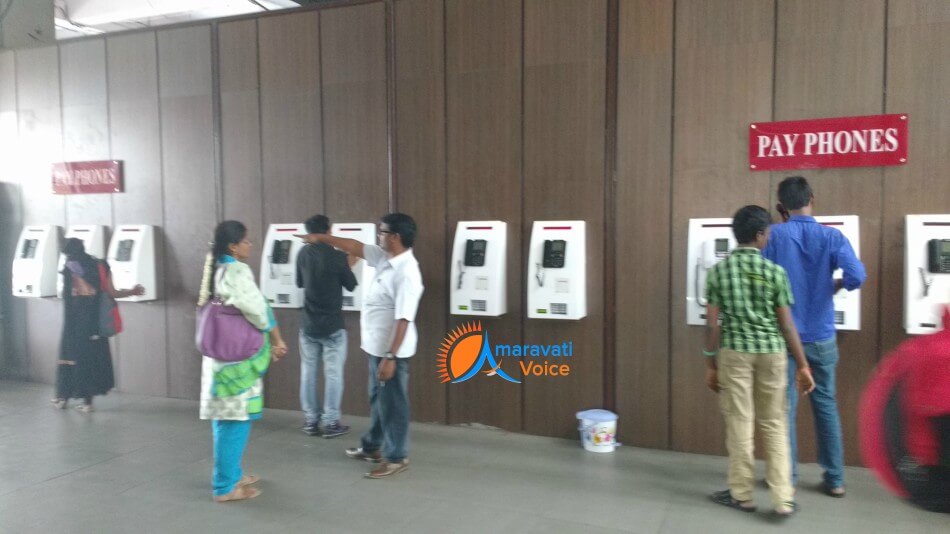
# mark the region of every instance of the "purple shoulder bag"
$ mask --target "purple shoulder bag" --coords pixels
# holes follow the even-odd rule
[[[212,295],[208,302],[198,308],[196,316],[196,345],[201,354],[222,362],[236,362],[245,360],[256,354],[264,344],[263,333],[248,321],[238,308],[224,304],[218,296]],[[225,264],[224,272],[228,268]]]

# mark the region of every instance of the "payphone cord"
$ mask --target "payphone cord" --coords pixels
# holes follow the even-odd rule
[[[544,287],[544,271],[542,263],[536,263],[537,272],[536,277],[539,287]]]
[[[457,289],[462,289],[463,283],[463,279],[465,272],[463,263],[460,259],[457,263],[459,269],[459,273],[457,285]]]
[[[921,277],[923,285],[923,296],[924,298],[928,297],[930,288],[933,282],[934,278],[932,276],[928,281],[926,274],[926,270],[922,267],[918,267]]]

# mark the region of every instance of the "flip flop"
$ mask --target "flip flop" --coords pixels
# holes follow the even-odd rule
[[[261,491],[255,488],[246,486],[237,486],[232,492],[220,496],[216,496],[213,498],[215,502],[219,503],[252,499],[260,495]]]
[[[248,474],[243,476],[237,484],[238,487],[241,487],[251,485],[259,481],[261,479],[257,476]]]

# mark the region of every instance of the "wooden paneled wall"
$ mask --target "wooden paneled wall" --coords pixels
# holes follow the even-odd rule
[[[902,340],[903,215],[949,211],[950,59],[938,51],[950,47],[950,14],[940,0],[378,0],[67,42],[55,47],[0,53],[0,156],[16,165],[0,169],[0,179],[19,185],[5,190],[3,224],[147,223],[159,226],[160,301],[122,306],[127,331],[113,342],[120,390],[196,399],[199,361],[191,342],[194,300],[211,228],[222,217],[243,220],[258,247],[268,223],[297,222],[322,211],[338,222],[371,221],[394,209],[414,215],[420,229],[416,246],[426,288],[417,320],[421,337],[411,383],[414,420],[453,423],[476,423],[542,435],[574,437],[576,410],[611,405],[620,415],[620,439],[627,444],[721,454],[723,435],[715,398],[702,384],[702,329],[685,326],[686,228],[691,217],[728,217],[744,203],[774,206],[776,184],[789,173],[754,173],[747,169],[747,125],[756,121],[903,112],[910,114],[910,161],[907,166],[803,172],[813,182],[819,214],[855,214],[861,216],[861,253],[870,275],[862,293],[862,330],[842,335],[838,385],[849,463],[857,462],[857,402],[863,384],[878,359]],[[498,219],[509,223],[508,314],[481,322],[496,343],[574,343],[573,373],[568,379],[526,378],[522,386],[482,377],[448,387],[436,379],[435,357],[445,332],[469,320],[448,314],[449,250],[458,220]],[[524,264],[532,220],[584,219],[588,226],[588,317],[576,323],[525,319]],[[56,300],[4,301],[5,327],[26,335],[5,343],[4,371],[48,383],[53,380],[62,310]],[[49,194],[49,164],[55,160],[123,159],[127,192],[118,196],[57,197]],[[278,317],[292,351],[268,376],[268,406],[298,408],[297,310],[279,310]],[[358,315],[347,313],[349,346],[344,413],[365,415],[365,360],[359,349]],[[809,410],[801,407],[801,458],[815,456]],[[506,361],[506,370],[520,376],[517,361]],[[249,263],[258,270],[259,249]]]

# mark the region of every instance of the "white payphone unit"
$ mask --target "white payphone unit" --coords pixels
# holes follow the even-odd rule
[[[47,297],[56,295],[57,262],[60,251],[59,226],[49,225],[31,225],[23,228],[17,246],[12,267],[12,292],[15,297]]]
[[[276,308],[302,308],[304,301],[304,290],[296,286],[296,256],[306,243],[295,235],[307,234],[304,223],[290,223],[288,224],[271,224],[266,235],[262,252],[260,280],[261,290],[272,306]]]
[[[156,300],[157,296],[157,287],[155,243],[155,228],[151,225],[119,225],[115,229],[111,239],[108,251],[108,261],[112,274],[113,286],[117,289],[129,289],[139,285],[143,286],[145,291],[143,295],[126,297],[117,300],[136,302]]]
[[[576,221],[534,221],[528,257],[527,298],[528,318],[536,318],[576,320],[587,316],[586,245],[586,222]]]
[[[507,242],[507,223],[500,221],[460,221],[457,225],[451,263],[450,288],[450,313],[456,315],[499,316],[507,312],[506,264]]]
[[[842,289],[834,294],[834,321],[836,330],[849,331],[855,331],[860,330],[861,304],[860,289],[849,291]],[[860,243],[859,220],[858,216],[851,215],[849,216],[815,216],[816,221],[820,224],[838,229],[849,241],[857,257],[860,258]],[[842,276],[842,270],[838,268],[832,276],[837,279]]]
[[[706,307],[705,288],[708,271],[714,266],[726,258],[737,245],[732,230],[732,218],[707,218],[705,219],[690,219],[688,230],[687,272],[687,288],[686,292],[687,304],[687,324],[701,326],[706,324]]]
[[[105,233],[105,228],[101,225],[72,225],[67,228],[64,239],[76,238],[82,241],[87,254],[100,259],[105,259],[106,250]],[[63,280],[62,276],[57,276],[57,296],[62,298],[63,294]],[[60,254],[57,272],[62,272],[66,260],[65,255]]]
[[[343,288],[343,301],[342,310],[347,311],[360,311],[366,294],[375,274],[375,269],[367,264],[365,259],[358,259],[352,268],[358,284],[353,292]],[[376,241],[376,225],[372,223],[336,223],[331,226],[331,232],[333,236],[357,240],[365,244],[375,245]]]
[[[941,317],[944,307],[950,303],[950,213],[941,215],[906,215],[905,222],[904,324],[907,334],[928,334],[941,330]]]

